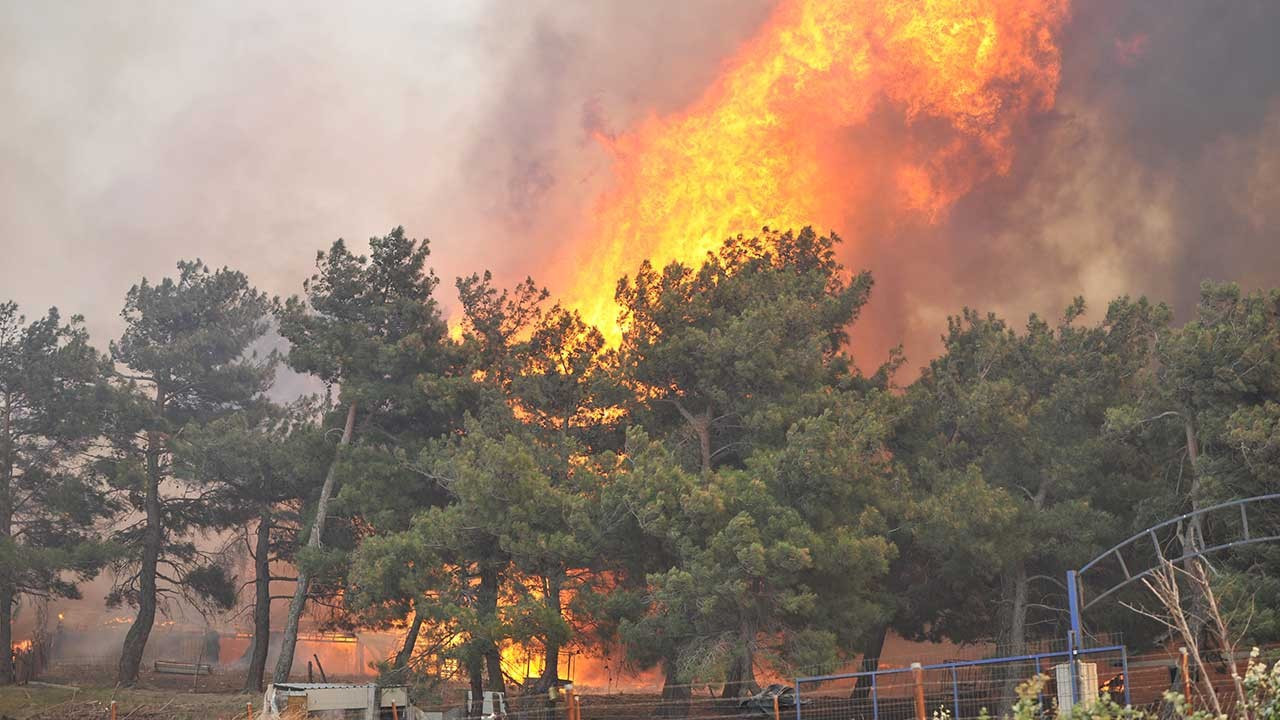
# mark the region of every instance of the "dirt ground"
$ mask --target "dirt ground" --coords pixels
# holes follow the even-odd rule
[[[253,702],[256,707],[261,701],[261,695],[200,692],[194,693],[150,688],[118,689],[107,687],[72,687],[40,685],[33,685],[0,687],[0,720],[109,720],[111,700],[117,701],[117,720],[232,720],[247,717],[246,703]]]

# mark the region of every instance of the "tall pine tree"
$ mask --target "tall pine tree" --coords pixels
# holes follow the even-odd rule
[[[191,538],[191,531],[219,525],[217,513],[198,496],[188,496],[173,475],[173,442],[186,427],[207,422],[258,403],[274,377],[275,356],[258,357],[251,349],[269,328],[271,300],[251,286],[243,273],[224,268],[214,271],[198,260],[178,262],[178,275],[154,284],[145,279],[129,290],[121,315],[126,327],[120,339],[111,344],[111,356],[118,369],[119,391],[107,433],[112,449],[100,466],[137,519],[116,532],[116,539],[130,552],[116,564],[116,583],[108,602],[136,605],[137,614],[125,638],[116,678],[121,685],[134,685],[162,596],[186,592],[209,597],[224,605],[235,602],[226,576]]]
[[[78,317],[64,323],[56,308],[27,325],[14,302],[0,304],[0,650],[0,684],[14,681],[11,653],[13,614],[20,598],[79,597],[76,581],[89,579],[96,573],[105,557],[95,532],[95,523],[113,510],[97,482],[82,470],[86,448],[101,428],[107,363],[92,347]]]

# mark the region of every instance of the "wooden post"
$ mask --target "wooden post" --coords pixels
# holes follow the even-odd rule
[[[581,697],[575,694],[573,699],[574,705],[574,720],[582,720],[581,709]]]
[[[1192,687],[1189,672],[1189,655],[1187,647],[1183,646],[1180,650],[1179,666],[1183,685],[1184,695],[1189,710],[1192,705]]]
[[[110,720],[117,720],[117,702],[112,699],[110,706]]]
[[[565,686],[566,694],[566,716],[567,720],[579,720],[580,716],[580,706],[575,688],[570,684]]]
[[[253,720],[252,702],[246,703],[247,720]]]
[[[399,720],[398,711],[397,707],[394,701],[391,702],[392,720]]]
[[[780,720],[780,716],[779,701],[778,695],[773,695],[773,706],[774,720]]]
[[[927,720],[926,715],[925,697],[924,693],[922,665],[917,662],[910,664],[914,682],[915,696],[915,706],[916,720]]]

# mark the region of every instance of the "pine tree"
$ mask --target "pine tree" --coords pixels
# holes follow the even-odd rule
[[[433,295],[438,279],[425,268],[429,245],[407,237],[399,226],[386,236],[370,239],[370,257],[353,254],[340,239],[326,252],[317,253],[317,271],[304,285],[305,297],[289,298],[279,315],[281,334],[292,343],[287,362],[297,371],[315,375],[328,386],[338,387],[338,406],[344,409],[338,450],[318,491],[304,549],[300,553],[297,582],[287,615],[280,655],[273,676],[274,682],[285,682],[291,671],[299,624],[311,586],[313,572],[308,560],[318,561],[332,500],[338,487],[339,474],[357,430],[357,418],[362,411],[367,418],[396,407],[400,400],[420,393],[415,384],[423,371],[447,361],[441,357],[447,328]]]
[[[96,523],[115,509],[92,476],[82,471],[89,444],[101,429],[107,362],[92,346],[78,316],[64,323],[56,308],[28,325],[13,302],[0,304],[0,650],[0,684],[15,680],[11,653],[13,612],[20,598],[80,597],[76,582],[90,579],[101,567],[107,551],[96,534]]]
[[[218,525],[217,513],[197,497],[188,497],[173,485],[172,444],[183,431],[258,403],[274,376],[275,356],[258,357],[251,349],[269,328],[271,301],[250,285],[243,273],[223,268],[214,272],[198,260],[178,263],[178,276],[153,284],[144,279],[128,292],[122,315],[126,327],[120,339],[111,344],[112,359],[119,369],[117,397],[106,433],[112,449],[99,466],[138,519],[119,530],[114,538],[130,552],[116,564],[116,584],[108,599],[111,604],[126,602],[137,607],[137,615],[126,636],[118,668],[118,683],[134,685],[161,597],[182,592],[210,598],[227,607],[235,601],[228,577],[190,538],[191,531]]]

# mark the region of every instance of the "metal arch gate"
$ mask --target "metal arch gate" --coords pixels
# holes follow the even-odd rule
[[[1136,581],[1148,576],[1166,561],[1175,563],[1232,548],[1265,542],[1280,541],[1280,527],[1272,528],[1260,534],[1252,534],[1249,523],[1249,510],[1273,506],[1280,511],[1280,492],[1247,498],[1243,498],[1191,511],[1151,527],[1130,537],[1095,558],[1078,570],[1072,570],[1067,573],[1068,602],[1071,627],[1068,636],[1068,651],[1078,653],[1076,646],[1083,639],[1081,613],[1110,595]],[[1200,520],[1212,515],[1230,513],[1233,521],[1238,510],[1239,536],[1229,541],[1207,546],[1182,548],[1182,553],[1175,557],[1167,557],[1159,533],[1173,527],[1179,537],[1187,523]],[[1083,576],[1109,558],[1115,558],[1124,578],[1082,605]],[[1125,550],[1135,548],[1143,540],[1151,540],[1154,552],[1154,563],[1135,573],[1131,571],[1124,558]],[[1078,689],[1075,674],[1076,664],[1071,662],[1072,697],[1078,700]]]
[[[1149,528],[1132,536],[1103,553],[1079,569],[1068,573],[1068,589],[1074,589],[1079,612],[1083,612],[1106,597],[1135,581],[1150,575],[1162,561],[1177,562],[1240,546],[1271,541],[1280,541],[1280,526],[1258,535],[1251,532],[1248,513],[1250,508],[1273,504],[1280,510],[1280,492],[1256,497],[1239,499],[1186,513]],[[1186,551],[1175,557],[1167,557],[1157,533],[1170,527],[1177,527],[1179,536],[1183,526],[1191,520],[1203,518],[1211,514],[1220,514],[1237,508],[1241,536],[1230,541]],[[1082,604],[1083,595],[1082,586],[1085,574],[1110,558],[1115,559],[1124,576],[1123,580]],[[1124,560],[1124,550],[1135,547],[1143,540],[1151,540],[1157,563],[1134,574]]]
[[[1055,656],[1068,660],[1071,697],[1077,702],[1080,698],[1076,664],[1082,655],[1104,652],[1120,652],[1124,678],[1126,705],[1129,700],[1129,686],[1127,651],[1123,646],[1087,649],[1083,647],[1081,613],[1120,589],[1151,574],[1162,561],[1178,562],[1236,547],[1265,542],[1280,541],[1280,526],[1257,535],[1252,532],[1249,523],[1249,510],[1274,504],[1280,510],[1280,492],[1232,501],[1185,513],[1134,535],[1100,555],[1079,569],[1067,572],[1068,601],[1071,627],[1068,633],[1066,651],[1062,652],[958,662],[924,666],[917,664],[910,668],[797,678],[795,684],[795,720],[803,720],[803,685],[867,677],[871,681],[872,720],[879,720],[878,676],[929,670],[950,670],[952,679],[952,696],[955,718],[959,720],[959,695],[956,673],[959,668],[981,665],[1033,661],[1039,670],[1041,661]],[[1167,557],[1158,533],[1172,527],[1180,531],[1186,522],[1214,514],[1237,511],[1239,515],[1239,537],[1229,541],[1185,551],[1175,557]],[[1109,558],[1115,558],[1125,578],[1081,605],[1083,576]],[[1136,573],[1132,572],[1124,558],[1124,550],[1136,547],[1139,542],[1150,539],[1153,544],[1155,562]]]

